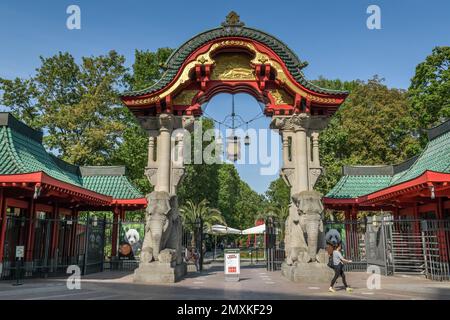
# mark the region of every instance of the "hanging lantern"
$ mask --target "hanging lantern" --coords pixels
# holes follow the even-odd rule
[[[227,159],[231,161],[236,161],[240,158],[241,154],[240,149],[240,140],[238,136],[229,136],[227,139]]]
[[[247,135],[249,134],[247,134],[244,139],[244,144],[245,146],[249,146],[250,144],[250,137]]]
[[[248,134],[248,123],[249,123],[247,120],[246,125],[246,135],[244,139],[244,144],[245,146],[249,146],[250,144],[250,138]]]

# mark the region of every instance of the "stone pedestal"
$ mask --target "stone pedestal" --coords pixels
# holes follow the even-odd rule
[[[154,262],[145,264],[141,264],[140,267],[135,270],[134,275],[134,282],[139,283],[151,283],[155,284],[162,283],[174,283],[182,279],[187,273],[187,265],[184,263],[177,265],[170,263],[163,263],[156,261]]]
[[[298,263],[297,265],[289,266],[284,262],[281,267],[281,271],[283,276],[290,280],[295,282],[312,283],[318,283],[331,282],[335,272],[324,263],[310,262],[312,263]]]

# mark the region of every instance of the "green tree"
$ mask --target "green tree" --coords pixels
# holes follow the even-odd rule
[[[147,159],[148,139],[147,135],[136,120],[134,116],[129,110],[125,110],[125,115],[124,122],[126,126],[123,132],[123,140],[119,147],[115,152],[111,162],[114,164],[125,164],[127,168],[127,174],[134,183],[144,193],[148,193],[152,191],[152,187],[144,175],[145,168],[147,164]],[[143,89],[152,85],[161,78],[163,72],[161,65],[165,62],[172,51],[170,48],[160,48],[155,52],[149,51],[135,50],[135,60],[132,66],[132,73],[125,74],[125,80],[126,84],[130,90],[138,90]]]
[[[125,129],[123,110],[118,101],[118,91],[123,82],[125,72],[124,57],[111,50],[107,55],[102,55],[95,57],[83,57],[81,63],[77,64],[73,56],[68,53],[60,53],[48,58],[41,57],[41,66],[36,69],[36,75],[27,79],[21,79],[17,78],[13,80],[0,79],[0,88],[3,92],[0,103],[9,108],[17,117],[36,129],[44,129],[48,133],[44,138],[45,145],[56,152],[63,160],[81,165],[102,165],[108,163],[114,151],[120,143],[121,132]]]
[[[140,90],[151,86],[161,78],[164,70],[164,64],[173,51],[173,49],[165,47],[166,48],[159,48],[154,52],[146,50],[135,50],[135,60],[132,67],[133,73],[127,75],[126,79],[130,90]]]
[[[266,192],[266,196],[268,203],[270,207],[277,207],[279,208],[288,206],[290,202],[290,189],[285,182],[281,177],[280,177],[275,180],[271,182],[267,191]]]
[[[221,224],[226,225],[226,221],[219,210],[214,208],[209,207],[209,202],[205,199],[197,203],[187,199],[186,204],[180,207],[180,212],[185,228],[193,233],[193,247],[197,243],[198,235],[199,237],[198,231],[196,226],[198,221],[201,219],[205,230],[210,230],[214,224]]]
[[[422,133],[421,138],[422,147],[426,144],[427,140],[425,130],[435,125],[440,123],[441,119],[446,119],[450,117],[450,47],[447,46],[433,48],[431,55],[427,56],[425,60],[416,67],[415,74],[411,80],[411,84],[408,90],[408,96],[411,108],[410,111],[416,122],[416,128]]]
[[[419,149],[419,144],[412,134],[414,123],[410,113],[406,93],[402,90],[386,87],[376,75],[373,79],[353,85],[353,90],[338,111],[332,118],[326,130],[322,132],[320,139],[320,153],[321,163],[325,169],[325,173],[319,180],[315,188],[325,194],[336,184],[341,175],[341,169],[343,165],[360,164],[364,165],[387,164],[398,163],[416,154]]]
[[[188,199],[196,203],[200,202],[202,199],[206,199],[212,207],[218,207],[218,198],[219,178],[218,171],[220,167],[220,164],[207,164],[205,163],[197,164],[191,163],[193,164],[186,164],[186,171],[185,176],[179,187],[177,192],[180,204],[185,203]],[[214,123],[211,119],[205,118],[200,119],[203,132],[214,128]],[[194,153],[194,135],[192,135],[191,146],[191,152],[192,158]],[[212,142],[207,141],[204,141],[202,145],[203,149]]]
[[[223,214],[229,225],[233,227],[237,225],[238,221],[236,218],[235,213],[236,204],[239,200],[240,189],[239,191],[240,178],[238,173],[234,165],[230,164],[222,164],[218,171],[218,178],[219,182],[218,191],[218,207]]]
[[[235,205],[233,215],[233,226],[242,229],[248,228],[254,226],[255,218],[256,215],[263,210],[264,202],[264,197],[255,192],[246,182],[240,180],[239,185],[239,198]]]
[[[262,219],[266,220],[270,217],[272,217],[276,227],[280,229],[280,239],[284,239],[285,231],[285,222],[289,214],[289,205],[281,206],[274,206],[270,205],[264,209],[261,213],[257,215],[255,220]]]

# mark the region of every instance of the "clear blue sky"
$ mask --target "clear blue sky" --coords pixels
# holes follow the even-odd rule
[[[370,0],[340,0],[288,1],[246,0],[206,1],[95,1],[91,0],[77,1],[30,1],[2,0],[0,4],[0,76],[6,78],[30,76],[39,64],[39,55],[50,56],[59,51],[68,51],[78,58],[82,56],[103,54],[112,49],[124,55],[128,65],[132,65],[134,49],[155,49],[166,46],[175,48],[194,35],[205,30],[219,25],[230,10],[236,10],[247,26],[258,28],[274,35],[286,43],[303,60],[307,60],[310,64],[305,70],[306,77],[313,79],[321,75],[330,78],[339,78],[344,80],[367,79],[377,74],[386,79],[386,84],[393,87],[407,88],[416,65],[430,53],[433,47],[440,45],[450,45],[450,0]],[[257,166],[237,166],[241,175],[257,192],[264,192],[269,184],[276,176],[259,177]],[[66,25],[66,8],[73,3],[81,7],[82,30],[67,30]],[[382,30],[370,30],[366,28],[367,8],[371,3],[381,7]],[[216,96],[208,108],[210,113],[220,119],[225,108],[229,108],[231,97],[226,95]],[[257,114],[259,109],[254,100],[244,96],[236,99],[236,105],[247,106],[240,114],[247,119]],[[268,119],[261,119],[255,127],[267,127]]]

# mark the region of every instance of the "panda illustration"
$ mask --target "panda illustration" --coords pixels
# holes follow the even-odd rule
[[[124,241],[131,246],[132,254],[135,255],[139,254],[139,252],[142,246],[142,242],[140,238],[139,232],[135,229],[131,228],[132,229],[128,229],[125,233],[125,237]]]
[[[334,246],[340,243],[341,243],[341,237],[339,231],[335,229],[332,229],[327,232],[325,237],[327,244],[333,245]]]

